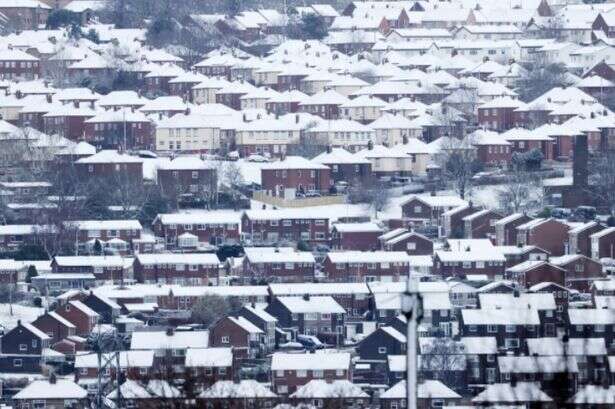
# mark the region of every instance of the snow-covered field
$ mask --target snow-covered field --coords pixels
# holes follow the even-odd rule
[[[20,320],[24,323],[30,323],[43,313],[45,309],[35,307],[13,304],[12,309],[12,316],[11,313],[11,309],[9,304],[0,304],[0,324],[7,330],[11,329],[17,326],[17,321]]]

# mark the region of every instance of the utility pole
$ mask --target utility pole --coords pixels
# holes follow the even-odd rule
[[[422,299],[419,293],[418,280],[410,271],[408,275],[406,292],[403,296],[402,301],[402,310],[407,320],[407,376],[406,387],[407,409],[417,409],[417,329],[418,323],[422,317]]]

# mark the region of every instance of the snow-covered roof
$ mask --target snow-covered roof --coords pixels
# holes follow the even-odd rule
[[[120,368],[151,368],[154,361],[154,350],[130,350],[128,351],[120,351],[119,356]],[[75,354],[75,368],[98,368],[98,357],[96,353],[85,352]],[[110,353],[103,354],[103,360],[114,358],[114,354]]]
[[[272,356],[271,371],[284,370],[348,370],[350,366],[350,353],[342,352],[324,352],[315,354],[305,353],[300,354],[275,352]]]
[[[42,400],[65,399],[77,399],[79,400],[87,398],[87,391],[82,388],[73,381],[66,379],[56,379],[54,383],[47,380],[36,380],[32,382],[15,394],[11,399],[18,400],[31,400],[38,399]]]
[[[282,160],[274,162],[264,164],[261,169],[266,170],[278,170],[297,169],[304,170],[302,169],[329,170],[329,167],[315,162],[300,156],[287,156]]]
[[[615,310],[611,309],[581,309],[569,308],[568,311],[569,319],[571,325],[615,325]]]
[[[75,163],[82,164],[90,164],[113,163],[141,163],[144,161],[140,158],[123,153],[121,153],[115,150],[103,150],[93,155],[80,159]]]
[[[318,379],[314,379],[297,388],[296,392],[290,395],[290,398],[301,399],[319,399],[342,398],[369,398],[368,393],[363,392],[361,388],[348,380],[335,380],[331,382]]]
[[[558,356],[561,358],[564,356],[603,356],[607,355],[607,350],[604,338],[569,338],[565,343],[561,338],[553,337],[545,337],[541,338],[527,338],[526,341],[529,355],[536,356]]]
[[[56,256],[54,259],[59,266],[79,267],[83,266],[102,267],[123,267],[126,263],[125,258],[118,256]]]
[[[215,253],[189,253],[185,254],[175,253],[159,253],[157,254],[139,254],[135,257],[141,265],[172,264],[176,264],[185,265],[189,264],[200,265],[218,265],[220,261]]]
[[[209,347],[209,331],[176,331],[169,333],[166,331],[139,331],[132,334],[130,346],[131,350],[147,350],[174,349],[205,348]]]
[[[346,312],[342,306],[330,296],[316,296],[304,297],[284,296],[282,297],[278,297],[278,301],[288,309],[291,313],[304,314],[318,313],[323,314],[328,314],[332,313],[337,314],[343,314]]]
[[[465,309],[461,310],[463,321],[465,325],[540,325],[540,318],[537,309],[519,309]]]
[[[294,251],[294,248],[284,248],[258,247],[245,247],[244,251],[246,258],[252,263],[308,263],[313,264],[315,263],[315,259],[311,252]]]
[[[421,399],[459,399],[462,397],[440,381],[436,380],[425,380],[417,385],[417,397]],[[381,394],[379,399],[405,399],[407,395],[406,380],[402,380]]]
[[[239,399],[268,398],[273,398],[277,396],[269,389],[268,385],[253,380],[245,379],[236,383],[233,381],[218,381],[200,394],[200,398],[221,399],[230,399],[228,398]]]
[[[478,355],[483,354],[497,354],[497,341],[495,337],[486,336],[482,337],[462,337],[460,341],[464,346],[466,354],[474,354]]]
[[[375,251],[371,252],[363,251],[339,251],[337,252],[329,252],[327,256],[331,262],[336,264],[339,263],[409,263],[409,256],[406,252],[400,251]]]
[[[383,231],[382,227],[376,223],[372,222],[358,222],[356,223],[336,223],[332,225],[332,229],[334,229],[340,233],[358,233],[356,232],[364,233],[366,232],[379,233]]]
[[[552,400],[547,394],[542,391],[538,382],[517,382],[514,386],[510,383],[503,383],[487,385],[484,391],[480,392],[477,396],[472,399],[472,402],[496,402],[500,403],[533,402],[551,402]]]
[[[516,295],[509,293],[502,294],[482,293],[479,296],[479,302],[482,309],[525,309],[548,310],[555,310],[556,308],[555,299],[553,294],[533,293],[521,293]]]
[[[367,159],[363,159],[356,156],[346,150],[342,148],[332,148],[330,152],[324,152],[312,159],[312,162],[320,163],[328,165],[347,164],[371,164]]]
[[[216,348],[210,348],[200,349],[190,348],[186,351],[185,362],[185,367],[230,367],[233,363],[233,357],[232,348],[218,347]]]

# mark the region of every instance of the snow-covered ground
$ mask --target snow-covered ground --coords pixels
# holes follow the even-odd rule
[[[35,320],[39,316],[44,313],[44,309],[35,307],[13,304],[12,309],[12,316],[11,313],[11,309],[9,304],[0,304],[0,323],[7,331],[17,326],[17,321],[20,320],[24,323],[29,323]]]

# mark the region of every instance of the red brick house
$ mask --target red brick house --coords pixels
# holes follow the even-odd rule
[[[595,19],[591,26],[593,31],[601,31],[605,34],[607,38],[615,38],[615,12],[611,10],[604,13],[599,13]]]
[[[160,167],[156,169],[156,179],[164,194],[170,197],[176,198],[180,195],[191,195],[192,197],[206,199],[217,192],[217,171],[213,166],[206,163],[198,157],[194,156],[179,156],[168,162],[163,162]]]
[[[154,127],[152,123],[143,113],[125,108],[121,110],[113,110],[101,112],[90,118],[84,120],[84,139],[98,149],[144,149],[148,150],[153,148],[153,137]]]
[[[493,99],[483,104],[478,107],[478,121],[480,126],[490,130],[501,132],[513,128],[515,124],[513,112],[520,107],[526,105],[521,101],[514,99],[509,96],[501,96]]]
[[[569,249],[568,253],[574,255],[581,254],[591,258],[591,235],[604,229],[604,226],[596,222],[592,221],[570,229],[568,233],[568,239]]]
[[[36,30],[46,25],[47,19],[52,9],[46,2],[38,1],[24,1],[20,2],[6,2],[0,6],[0,12],[4,17],[5,20],[11,22],[10,27],[18,31],[27,30]]]
[[[484,209],[468,215],[463,218],[462,220],[464,224],[464,234],[465,238],[472,239],[488,238],[494,241],[495,237],[495,225],[496,221],[502,218],[502,215],[494,210],[490,209]]]
[[[507,246],[497,246],[498,251],[502,253],[506,259],[506,268],[512,267],[526,261],[531,260],[535,261],[540,260],[547,261],[549,256],[548,252],[538,247],[529,245],[524,246],[512,245]]]
[[[545,282],[552,282],[561,286],[565,286],[566,274],[566,270],[545,261],[527,261],[512,267],[511,267],[506,270],[506,277],[511,280],[515,281],[519,285],[525,288],[529,288],[537,284]]]
[[[401,229],[395,229],[380,236],[379,239],[381,245],[381,249],[387,251],[405,251],[410,255],[432,255],[434,246],[433,241],[419,233],[400,228]]]
[[[130,252],[132,240],[141,238],[142,226],[138,220],[79,220],[65,223],[66,229],[75,230],[76,244],[80,250],[90,254],[93,251],[94,243],[99,240],[102,250],[122,254]]]
[[[339,252],[329,252],[326,257],[323,263],[323,269],[329,281],[342,282],[356,282],[388,280],[389,281],[404,281],[407,277],[410,266],[410,256],[404,251],[374,251],[370,252],[354,251],[343,251]]]
[[[532,217],[522,213],[515,213],[502,218],[495,222],[496,244],[499,246],[508,246],[517,244],[517,227],[526,223],[532,220]]]
[[[21,50],[12,48],[10,44],[9,44],[7,49],[0,50],[0,78],[8,80],[33,80],[38,79],[41,73],[40,59]],[[0,6],[0,13],[4,15],[5,5]]]
[[[144,76],[145,87],[148,92],[153,95],[169,95],[171,92],[170,80],[176,78],[185,73],[182,68],[174,64],[166,63],[168,64],[151,64],[152,69]]]
[[[315,266],[316,262],[311,252],[302,252],[296,251],[291,247],[245,247],[244,250],[245,255],[243,259],[242,278],[244,283],[263,282],[292,282],[297,283],[314,281],[315,275]]]
[[[588,292],[592,281],[606,278],[606,274],[603,272],[603,268],[601,263],[582,254],[569,254],[558,257],[551,257],[549,260],[550,263],[566,270],[566,274],[565,287],[575,289],[584,292]]]
[[[50,338],[50,344],[54,344],[70,336],[76,335],[76,327],[74,324],[57,313],[53,311],[49,312],[47,311],[30,324],[47,334]]]
[[[167,248],[170,249],[181,247],[179,237],[186,233],[188,233],[196,237],[198,243],[208,243],[216,245],[227,243],[238,243],[240,239],[239,227],[241,222],[237,215],[224,212],[209,211],[200,213],[183,213],[161,214],[157,215],[152,224],[152,229],[156,237],[163,238]]]
[[[97,112],[86,106],[78,106],[69,104],[59,106],[49,111],[43,115],[43,122],[45,134],[57,134],[73,141],[78,141],[83,139],[85,135],[85,121],[95,116]]]
[[[552,218],[546,219],[540,219],[532,220],[524,224],[517,226],[517,243],[521,245],[534,245],[548,251],[553,256],[560,256],[566,253],[568,246],[568,233],[570,226],[562,222]]]
[[[139,184],[143,183],[143,160],[137,157],[113,150],[103,150],[95,154],[75,161],[75,166],[78,174],[82,180],[87,180],[93,178],[101,178],[105,179],[109,178],[132,183]]]
[[[329,220],[326,216],[322,216],[315,214],[310,214],[301,209],[294,209],[289,208],[274,210],[265,209],[259,210],[246,210],[242,216],[242,239],[255,244],[275,244],[279,242],[296,242],[303,241],[312,244],[321,244],[328,243],[329,239]]]
[[[76,335],[85,336],[87,337],[93,330],[96,324],[98,323],[99,315],[80,301],[76,300],[72,300],[62,306],[59,306],[55,311],[56,313],[70,322],[76,327],[75,331]]]
[[[348,98],[332,90],[324,90],[312,95],[300,102],[299,107],[299,111],[313,114],[327,120],[332,119],[339,119],[341,112],[340,106],[349,102]]]
[[[450,238],[460,238],[464,237],[464,232],[465,224],[463,218],[478,211],[480,209],[473,206],[472,202],[453,208],[443,213],[442,214],[441,219],[443,226],[443,236]]]
[[[436,250],[434,256],[434,272],[443,277],[463,277],[469,274],[482,274],[486,275],[491,279],[502,279],[504,272],[506,259],[488,239],[448,239],[445,244],[443,250]]]
[[[328,194],[332,185],[330,167],[316,163],[299,156],[289,156],[279,161],[266,164],[261,168],[261,182],[262,188],[268,195],[292,199],[307,192],[317,192],[320,194]]]
[[[129,275],[125,260],[120,256],[55,256],[51,263],[52,273],[70,274],[75,273],[92,273],[97,281],[109,281],[118,282]]]
[[[363,222],[361,223],[334,223],[331,230],[331,248],[334,250],[352,250],[365,251],[374,250],[379,247],[378,238],[384,231],[378,224],[371,222]]]
[[[185,368],[193,371],[200,385],[205,386],[209,386],[220,380],[232,380],[234,374],[233,357],[233,349],[229,347],[219,347],[217,348],[189,348],[186,353],[185,362]]]
[[[522,153],[531,151],[535,149],[539,150],[542,154],[545,160],[550,160],[554,159],[555,145],[554,139],[550,137],[537,132],[523,128],[513,128],[502,134],[502,137],[512,145],[511,148],[512,153],[518,152]]]
[[[479,130],[468,136],[469,142],[475,149],[477,159],[486,166],[500,166],[509,164],[512,158],[512,154],[511,143],[502,137],[502,135],[491,131],[481,131]]]
[[[184,254],[176,253],[166,253],[164,254],[139,254],[135,257],[133,267],[134,273],[134,277],[138,282],[145,283],[159,283],[189,285],[195,286],[204,285],[211,283],[217,283],[219,278],[219,259],[215,254],[207,253],[188,253]]]
[[[591,243],[591,258],[598,260],[602,258],[615,258],[615,227],[609,227],[591,235],[590,237]]]
[[[154,350],[129,350],[127,351],[119,351],[119,361],[121,373],[128,379],[137,380],[145,380],[155,375],[156,369],[154,365]],[[98,377],[98,362],[97,355],[88,352],[75,355],[75,377],[78,381],[93,380]],[[103,379],[115,379],[117,367],[115,363],[107,368],[103,374]],[[113,359],[114,357],[110,354],[103,354],[103,359]]]
[[[368,184],[372,179],[372,166],[370,161],[364,158],[357,157],[346,150],[342,148],[334,148],[328,147],[326,151],[312,159],[312,162],[319,163],[328,166],[331,170],[331,175],[332,183],[336,183],[342,181],[352,185],[363,183]]]
[[[235,356],[245,358],[254,358],[261,353],[261,344],[264,345],[264,332],[244,317],[240,316],[227,316],[214,323],[209,329],[210,341],[210,345],[214,347],[231,347]]]
[[[440,218],[444,212],[463,205],[467,205],[466,201],[456,196],[443,196],[428,195],[424,196],[413,196],[409,198],[401,204],[403,217],[412,221],[416,221],[434,224],[440,224]]]
[[[329,353],[324,357],[319,357],[312,354],[299,354],[281,353],[279,352],[272,355],[271,369],[272,379],[272,387],[276,393],[283,395],[292,393],[296,391],[298,387],[302,386],[314,379],[323,379],[327,381],[342,380],[352,380],[350,353]]]

